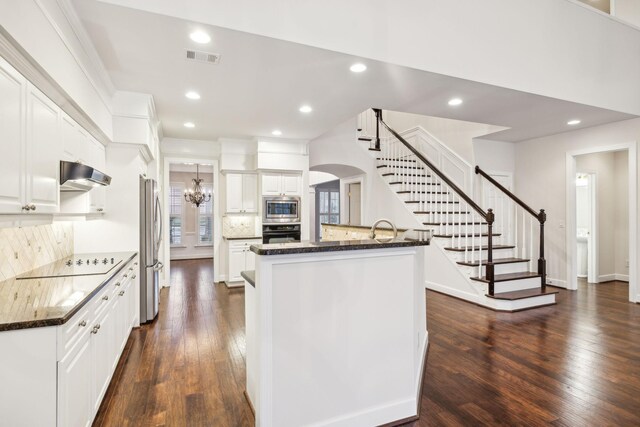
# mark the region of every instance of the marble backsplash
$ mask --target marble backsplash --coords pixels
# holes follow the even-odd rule
[[[6,280],[26,272],[68,256],[72,255],[74,250],[73,225],[69,221],[50,224],[26,227],[10,228],[0,228],[0,281]]]
[[[260,236],[261,232],[258,229],[258,217],[254,215],[228,215],[223,217],[222,226],[222,235],[225,237],[230,237],[234,238],[239,237],[251,237]]]

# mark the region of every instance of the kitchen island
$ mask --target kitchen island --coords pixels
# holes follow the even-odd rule
[[[416,418],[427,344],[424,274],[424,246],[430,244],[427,237],[405,234],[402,238],[388,239],[253,245],[250,249],[257,254],[255,274],[245,272],[247,395],[256,413],[256,425],[261,427],[319,425],[344,426],[371,426]]]

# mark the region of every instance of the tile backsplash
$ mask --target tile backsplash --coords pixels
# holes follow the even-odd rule
[[[228,215],[223,217],[222,228],[222,235],[225,237],[252,237],[262,235],[258,230],[257,222],[258,222],[257,216],[253,215]]]
[[[10,228],[0,228],[0,281],[8,279],[73,254],[74,247],[73,226],[69,221],[50,224],[26,227]]]

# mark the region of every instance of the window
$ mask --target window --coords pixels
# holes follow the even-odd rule
[[[183,221],[184,183],[170,183],[169,206],[169,217],[170,225],[169,223],[170,245],[173,246],[182,245],[183,232],[182,231]]]
[[[213,218],[212,214],[213,212],[213,196],[212,199],[208,202],[201,204],[198,209],[197,221],[198,237],[198,244],[205,245],[212,244],[213,238]],[[212,183],[203,183],[201,184],[204,194],[213,194]]]
[[[319,192],[319,203],[318,210],[320,223],[339,224],[340,220],[340,193],[336,189],[336,191],[321,189]]]

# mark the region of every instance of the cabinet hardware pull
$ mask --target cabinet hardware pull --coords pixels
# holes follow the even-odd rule
[[[102,208],[98,208],[97,211],[99,212],[103,212],[104,209]]]
[[[132,279],[135,279],[137,276],[134,274],[132,277]]]
[[[134,265],[137,266],[138,264],[138,262],[135,262]]]
[[[108,295],[104,295],[106,296],[103,296],[102,300],[106,300],[105,301],[109,299]]]
[[[123,278],[124,276],[124,278],[128,277],[128,274],[124,274]]]
[[[23,210],[29,211],[31,209],[29,205],[26,205],[21,208]]]
[[[119,292],[119,296],[124,296],[125,292],[124,291],[120,291],[122,292]]]
[[[117,287],[121,286],[121,282],[117,282],[116,281],[115,286],[119,286]]]
[[[36,209],[36,205],[32,204],[29,206],[31,210],[35,211]]]
[[[78,326],[81,327],[85,327],[87,324],[86,320],[82,320],[79,324]]]

